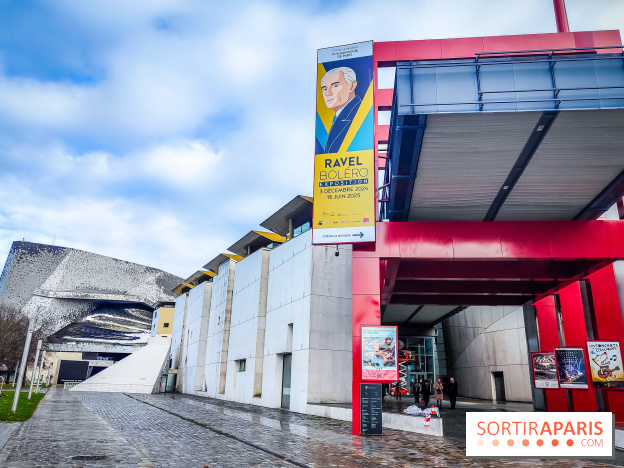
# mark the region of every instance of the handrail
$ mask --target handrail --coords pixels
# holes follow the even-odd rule
[[[545,102],[557,102],[580,101],[608,100],[613,99],[624,100],[624,96],[618,97],[598,97],[576,98],[539,99],[517,100],[491,101],[478,101],[468,102],[446,103],[413,104],[400,104],[399,107],[417,107],[440,106],[467,105],[505,104],[518,103]],[[584,88],[591,91],[594,88]]]
[[[482,55],[496,55],[511,54],[532,53],[545,52],[568,51],[581,51],[596,50],[624,48],[624,45],[614,45],[612,46],[586,47],[584,48],[563,48],[541,49],[532,50],[510,51],[484,52],[475,52],[475,55],[479,56]]]
[[[603,86],[599,87],[589,87],[561,88],[535,89],[522,89],[506,90],[484,91],[479,91],[479,94],[506,93],[535,92],[572,91],[600,90],[617,89],[624,89],[624,86]]]
[[[478,59],[469,59],[471,58],[462,59],[434,60],[426,60],[418,62],[429,62],[425,64],[421,63],[397,64],[397,70],[421,69],[434,68],[440,68],[464,66],[478,67],[487,66],[513,64],[522,64],[572,62],[581,61],[623,60],[624,54],[615,55],[595,55],[579,57],[568,57],[562,56],[559,58],[536,58],[532,60],[527,59],[517,60],[503,60],[487,62],[479,62]],[[450,60],[462,60],[450,63]]]

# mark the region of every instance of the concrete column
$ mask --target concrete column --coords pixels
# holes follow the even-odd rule
[[[18,376],[17,385],[15,389],[14,400],[12,406],[12,411],[16,412],[20,394],[23,380],[26,369],[26,365],[30,346],[33,332],[32,326],[32,322],[29,322],[29,326],[26,339],[20,367]]]
[[[46,351],[44,351],[42,357],[39,369],[36,379],[37,380],[36,393],[39,393],[40,383],[43,367],[46,355]]]
[[[28,398],[30,401],[32,394],[34,381],[37,368],[38,360],[42,345],[42,341],[41,338],[38,342],[36,352],[35,360],[33,364],[33,369],[31,375],[30,389],[29,390]]]
[[[535,307],[530,303],[523,305],[523,310],[525,333],[527,345],[528,359],[531,373],[532,371],[532,365],[531,352],[540,352],[539,338],[537,322],[537,317]],[[533,408],[537,410],[546,410],[544,390],[535,388],[533,381],[531,378],[531,387],[533,404]]]
[[[16,366],[13,378],[13,387],[15,387],[17,382],[18,369],[19,371],[21,361],[18,361],[17,366]]]

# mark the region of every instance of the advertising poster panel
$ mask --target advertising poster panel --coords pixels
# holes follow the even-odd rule
[[[624,388],[624,364],[623,366],[619,341],[611,340],[586,341],[591,373],[592,384],[594,388],[609,388],[620,389]]]
[[[559,389],[559,384],[557,376],[557,369],[555,355],[554,353],[538,352],[531,353],[533,369],[534,388],[545,389]]]
[[[331,244],[369,242],[375,241],[375,179],[373,107],[373,41],[318,50],[317,70],[317,98],[313,221],[313,244]]]
[[[398,368],[397,327],[392,326],[361,326],[362,355],[362,380],[395,382],[399,380]]]
[[[558,375],[560,388],[571,389],[587,389],[589,388],[584,351],[582,348],[555,348]]]

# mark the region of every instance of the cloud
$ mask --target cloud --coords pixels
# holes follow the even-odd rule
[[[206,142],[194,140],[192,141],[180,141],[158,145],[130,160],[127,165],[135,166],[141,170],[144,177],[149,177],[171,186],[184,189],[207,190],[218,177],[218,173],[223,157],[210,148]]]

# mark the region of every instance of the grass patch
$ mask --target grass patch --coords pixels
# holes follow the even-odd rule
[[[15,391],[9,391],[5,388],[2,393],[6,396],[0,398],[0,421],[26,421],[31,417],[37,406],[45,394],[41,393],[37,394],[33,394],[31,400],[28,400],[28,392],[22,392],[18,404],[17,410],[15,413],[11,411]]]

